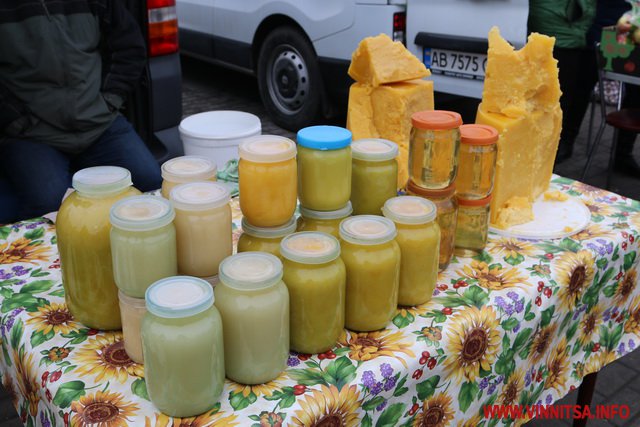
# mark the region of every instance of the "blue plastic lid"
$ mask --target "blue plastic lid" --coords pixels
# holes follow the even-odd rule
[[[340,149],[349,146],[352,140],[352,133],[347,129],[335,126],[311,126],[299,130],[297,134],[297,142],[300,146],[323,151]]]

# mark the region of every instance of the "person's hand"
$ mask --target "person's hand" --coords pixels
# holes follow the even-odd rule
[[[618,33],[627,33],[632,30],[632,26],[630,22],[630,18],[631,16],[629,14],[625,13],[618,21],[616,25],[616,29]]]

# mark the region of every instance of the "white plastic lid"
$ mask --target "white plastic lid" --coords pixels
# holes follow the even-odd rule
[[[90,195],[104,195],[121,191],[132,185],[131,174],[127,169],[115,166],[99,166],[82,169],[76,172],[72,178],[72,186],[78,192]]]
[[[340,253],[340,245],[338,240],[334,237],[328,234],[320,232],[298,232],[285,237],[280,244],[280,252],[282,256],[292,261],[305,264],[322,264],[330,262],[339,257]]]
[[[281,262],[276,256],[262,252],[244,252],[225,258],[221,263],[219,269],[219,279],[225,284],[233,288],[240,290],[256,290],[265,288],[275,284],[281,280],[283,275],[283,267]]]
[[[384,139],[371,138],[369,139],[362,139],[353,141],[351,146],[352,150],[352,156],[354,159],[377,162],[378,161],[385,161],[393,159],[398,155],[398,145],[391,141]]]
[[[206,158],[198,156],[182,156],[167,161],[162,165],[161,170],[163,179],[175,182],[184,183],[203,180],[207,180],[216,175],[217,171],[217,167],[215,163]]]
[[[264,163],[273,163],[288,160],[296,156],[296,144],[290,139],[285,137],[273,135],[257,135],[243,141],[239,146],[239,158],[250,161]]]
[[[300,205],[300,213],[303,218],[315,219],[322,220],[327,220],[342,219],[347,217],[351,215],[353,211],[352,205],[350,201],[343,207],[337,210],[331,211],[318,211],[305,208]]]
[[[170,199],[175,208],[186,210],[203,210],[216,208],[229,203],[230,199],[230,193],[226,186],[215,182],[192,182],[194,183],[181,184],[174,187],[170,193]]]
[[[110,210],[110,219],[112,226],[125,230],[132,231],[144,231],[156,229],[164,226],[168,224],[174,219],[175,215],[174,209],[169,201],[156,196],[143,195],[124,198],[115,203]]]
[[[252,114],[239,111],[226,110],[205,112],[192,115],[182,120],[179,127],[179,131],[183,134],[193,138],[216,140],[237,139],[261,133],[261,123],[259,118]]]
[[[206,310],[212,306],[214,302],[214,296],[212,286],[205,280],[193,277],[185,276],[175,276],[158,280],[148,288],[145,294],[145,298],[148,311],[157,316],[168,318],[178,318],[192,316]]]
[[[340,237],[344,240],[350,243],[364,245],[372,245],[385,243],[394,239],[397,233],[395,225],[390,219],[384,217],[373,215],[360,215],[344,219],[340,224]]]
[[[241,225],[243,232],[251,236],[262,238],[272,239],[281,238],[295,232],[297,225],[297,221],[294,215],[288,222],[281,226],[275,227],[257,227],[250,224],[245,217],[242,218]]]
[[[411,196],[399,196],[387,200],[382,209],[383,215],[395,222],[403,224],[425,224],[435,220],[437,213],[437,206],[431,201],[421,197]]]

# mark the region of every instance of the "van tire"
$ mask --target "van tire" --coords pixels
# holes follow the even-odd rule
[[[312,124],[319,118],[322,110],[322,102],[324,89],[317,58],[312,46],[306,36],[299,30],[291,26],[284,26],[275,29],[268,34],[260,48],[257,64],[257,75],[260,95],[269,115],[277,125],[291,131],[295,131]]]

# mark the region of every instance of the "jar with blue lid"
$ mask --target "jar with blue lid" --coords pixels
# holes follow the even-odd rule
[[[344,128],[333,126],[312,126],[300,130],[297,135],[298,151],[298,197],[302,207],[317,211],[330,211],[337,210],[345,206],[351,197],[351,170],[352,166],[351,147],[352,133]]]

